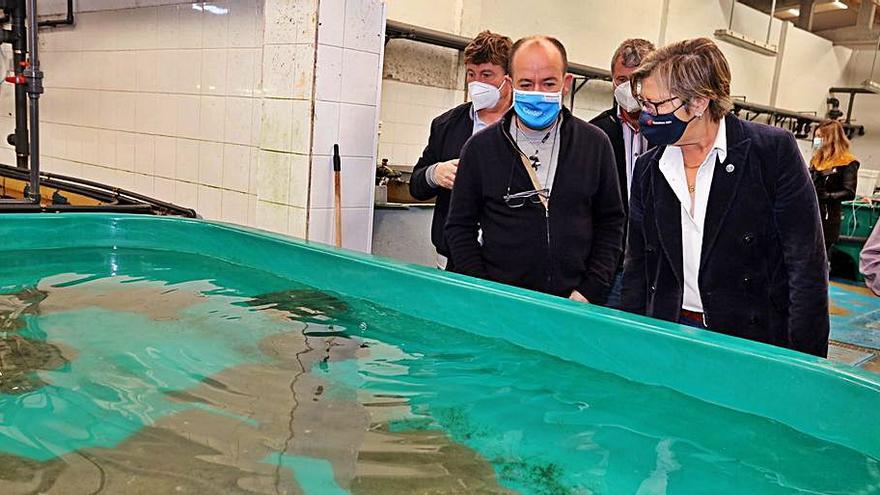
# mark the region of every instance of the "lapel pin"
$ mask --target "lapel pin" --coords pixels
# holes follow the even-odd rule
[[[736,167],[732,164],[728,164],[725,169],[727,173],[730,173],[734,172],[735,168]]]

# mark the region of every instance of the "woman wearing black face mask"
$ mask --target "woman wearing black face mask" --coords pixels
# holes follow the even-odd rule
[[[827,265],[816,195],[792,133],[781,129],[742,120],[731,114],[730,73],[726,58],[711,40],[703,38],[673,43],[654,52],[631,77],[635,95],[642,103],[640,126],[643,134],[656,148],[640,157],[635,168],[630,202],[629,237],[624,268],[622,299],[625,310],[825,357],[829,328],[827,290]]]
[[[839,121],[829,120],[819,125],[815,132],[814,143],[815,150],[810,163],[810,171],[818,197],[826,248],[829,253],[832,245],[837,242],[840,234],[841,214],[841,202],[855,199],[859,163],[849,150],[849,142]]]

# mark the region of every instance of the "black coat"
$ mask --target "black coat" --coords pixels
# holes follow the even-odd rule
[[[853,161],[847,165],[834,168],[820,172],[813,170],[811,174],[818,198],[826,246],[827,250],[839,239],[841,220],[841,202],[853,200],[856,194],[858,170],[860,165],[858,161]]]
[[[454,108],[435,118],[432,122],[428,142],[420,158],[415,166],[409,183],[410,193],[414,198],[421,200],[428,200],[436,197],[431,230],[431,239],[439,254],[449,257],[449,252],[444,234],[444,229],[448,212],[451,191],[442,187],[431,187],[428,183],[426,177],[427,169],[433,164],[459,158],[463,146],[472,135],[473,127],[473,121],[471,117],[471,103],[465,103]]]
[[[508,132],[514,111],[509,112],[502,120],[473,136],[463,149],[452,197],[446,232],[455,271],[469,275],[565,297],[576,289],[592,302],[604,304],[622,249],[624,213],[614,168],[613,153],[607,138],[598,128],[572,116],[568,109],[563,109],[558,149],[559,155],[548,211],[539,203],[526,202],[521,208],[510,208],[503,199],[509,183],[511,194],[535,189]],[[483,230],[483,246],[477,242],[477,229]]]
[[[610,109],[603,112],[592,119],[590,123],[601,129],[608,137],[611,143],[615,158],[616,169],[617,171],[621,196],[624,200],[624,210],[628,211],[628,205],[626,199],[628,196],[627,186],[626,157],[625,145],[621,123],[617,115],[617,107],[615,106]]]
[[[716,164],[706,215],[698,286],[710,330],[823,356],[827,354],[829,327],[828,298],[828,269],[816,197],[808,172],[792,134],[784,130],[750,122],[728,115],[726,119],[728,150],[726,161]],[[672,321],[678,321],[683,297],[682,248],[680,203],[659,169],[658,162],[665,148],[660,146],[642,156],[637,162],[631,195],[629,220],[630,234],[625,263],[622,298],[624,310]]]

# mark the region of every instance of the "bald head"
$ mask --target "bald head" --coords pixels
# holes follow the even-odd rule
[[[567,86],[568,79],[567,72],[567,55],[564,46],[555,38],[544,36],[533,36],[518,40],[512,47],[510,58],[509,76],[512,80],[516,89],[527,91],[533,91],[556,92]]]
[[[536,35],[527,37],[521,38],[514,43],[511,49],[510,55],[508,72],[512,74],[514,62],[514,59],[518,52],[527,49],[531,51],[538,50],[547,57],[554,59],[553,61],[561,64],[561,70],[563,73],[567,72],[567,53],[563,44],[557,39],[553,37],[541,35]]]

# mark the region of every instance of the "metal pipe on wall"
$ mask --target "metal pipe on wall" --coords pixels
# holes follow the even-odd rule
[[[43,91],[42,81],[43,75],[40,69],[38,50],[38,28],[36,0],[27,0],[27,16],[29,27],[28,33],[29,63],[24,72],[26,83],[29,107],[30,127],[30,184],[29,199],[38,205],[40,201],[39,171],[40,167],[39,118],[39,98]]]
[[[388,20],[386,26],[386,40],[397,39],[405,39],[460,50],[464,48],[471,39],[464,37],[392,20]],[[737,113],[746,112],[755,116],[760,115],[766,115],[771,123],[783,124],[787,122],[802,126],[820,123],[825,118],[784,109],[773,106],[763,105],[736,100],[733,107]],[[570,62],[569,67],[569,72],[586,80],[600,80],[611,81],[610,71]],[[845,128],[849,132],[856,132],[860,135],[864,134],[864,127],[845,123]],[[733,14],[736,0],[731,3],[731,17]],[[664,5],[668,7],[668,2],[664,0]]]
[[[471,39],[463,36],[451,34],[427,28],[392,20],[386,20],[386,41],[393,39],[406,39],[462,51]],[[611,80],[610,70],[598,68],[576,63],[569,62],[569,73],[591,79]]]
[[[20,168],[28,168],[29,147],[28,136],[27,101],[26,87],[17,80],[24,75],[27,51],[27,37],[25,23],[26,16],[25,0],[16,0],[11,17],[12,30],[11,30],[13,54],[13,68],[15,79],[14,87],[15,107],[15,126],[14,133],[6,140],[15,147],[16,155],[16,165]]]
[[[769,15],[769,19],[765,43],[769,45],[772,28],[772,25],[775,14],[776,8],[776,0],[772,0],[770,13]]]

